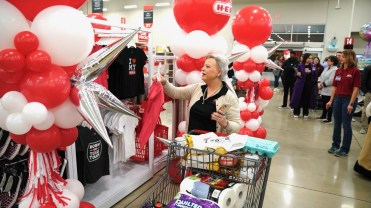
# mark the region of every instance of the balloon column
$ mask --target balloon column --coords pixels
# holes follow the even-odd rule
[[[98,103],[110,110],[114,110],[135,116],[131,111],[109,92],[98,84],[92,82],[117,55],[134,36],[137,31],[117,42],[89,56],[94,44],[94,32],[91,24],[85,16],[76,9],[83,4],[86,0],[60,0],[44,1],[36,0],[30,1],[10,0],[0,2],[0,76],[0,128],[10,131],[10,136],[15,142],[28,145],[31,149],[29,161],[29,175],[26,192],[19,205],[20,208],[33,207],[58,207],[78,208],[84,193],[84,188],[78,180],[65,180],[59,176],[60,159],[56,152],[56,148],[63,148],[74,143],[78,135],[77,127],[84,119],[111,145],[98,108]],[[70,70],[76,68],[73,73],[67,73],[66,69]]]
[[[183,85],[192,84],[202,82],[200,74],[200,71],[205,61],[204,57],[208,54],[225,54],[228,48],[226,40],[222,37],[215,34],[221,30],[227,23],[230,17],[232,9],[232,0],[190,0],[186,1],[182,0],[174,0],[173,10],[176,21],[182,30],[173,34],[173,39],[170,47],[172,51],[178,58],[176,62],[178,69],[175,73],[175,80],[178,84]]]
[[[238,80],[238,85],[247,91],[246,97],[239,98],[241,120],[242,121],[240,133],[243,134],[260,138],[265,138],[267,133],[265,129],[261,126],[264,109],[268,104],[273,95],[273,91],[269,86],[271,82],[267,79],[261,80],[261,75],[266,65],[270,65],[271,64],[268,59],[268,50],[261,45],[267,40],[271,33],[272,29],[272,21],[269,13],[263,8],[256,6],[247,6],[238,11],[233,20],[232,27],[232,31],[235,38],[238,42],[233,49],[233,53],[238,53],[242,51],[247,51],[245,54],[233,62],[233,66],[236,71],[236,77]]]

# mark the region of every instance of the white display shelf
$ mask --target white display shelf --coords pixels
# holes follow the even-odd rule
[[[91,203],[97,207],[95,208],[106,208],[112,206],[121,200],[143,184],[147,181],[152,178],[154,174],[163,168],[167,164],[159,161],[168,154],[164,151],[162,155],[155,158],[154,163],[154,167],[153,172],[150,168],[148,163],[144,163],[126,162],[119,166],[111,172],[111,174],[103,177],[94,184],[87,184],[85,187],[85,195],[82,201],[87,201]]]

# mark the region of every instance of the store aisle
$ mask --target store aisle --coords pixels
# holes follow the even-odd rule
[[[282,102],[282,90],[275,94],[269,105],[265,110],[263,117],[263,125],[268,131],[268,139],[277,140],[280,144],[281,148],[278,154],[273,158],[266,193],[264,204],[264,208],[351,208],[371,208],[371,181],[366,180],[352,170],[358,155],[365,136],[358,133],[360,128],[359,122],[353,122],[353,140],[351,150],[348,157],[339,158],[327,153],[327,149],[331,146],[332,124],[323,124],[314,118],[321,112],[310,111],[310,117],[307,121],[302,118],[294,119],[289,109],[277,109]],[[150,188],[162,173],[158,173],[156,177],[114,206],[116,208],[137,208],[143,201],[147,195]]]

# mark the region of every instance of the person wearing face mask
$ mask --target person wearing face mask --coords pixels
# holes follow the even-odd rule
[[[318,79],[318,83],[317,85],[321,95],[323,105],[322,114],[321,116],[316,119],[322,119],[322,122],[327,123],[331,123],[332,121],[332,107],[329,107],[329,109],[326,108],[326,103],[330,100],[331,94],[331,90],[334,77],[335,73],[337,69],[338,62],[336,57],[334,56],[329,56],[327,60],[327,66],[324,70],[321,75]]]
[[[309,113],[309,108],[314,108],[316,104],[315,102],[316,100],[315,94],[313,89],[317,81],[316,71],[312,64],[312,59],[311,54],[307,53],[303,55],[303,59],[302,63],[298,65],[298,69],[297,78],[295,82],[292,99],[291,98],[290,105],[294,110],[294,118],[299,118],[301,108],[303,108],[303,115],[304,119],[308,119]]]
[[[202,79],[205,83],[194,84],[182,87],[176,87],[169,83],[163,76],[160,81],[163,86],[165,93],[171,98],[176,99],[189,100],[188,114],[189,114],[186,128],[188,132],[195,129],[229,134],[238,132],[241,128],[240,123],[240,113],[238,99],[236,95],[224,80],[228,71],[228,66],[227,59],[223,57],[214,55],[208,55],[201,72]],[[228,106],[226,110],[219,110],[223,106]]]
[[[347,156],[350,150],[351,143],[352,139],[352,128],[351,123],[353,114],[357,104],[357,96],[359,92],[361,85],[361,77],[360,70],[356,66],[355,61],[356,56],[354,50],[344,50],[342,54],[340,59],[341,65],[339,69],[335,72],[334,80],[333,80],[331,96],[330,101],[326,105],[327,109],[332,106],[334,115],[333,141],[332,145],[330,149],[328,149],[328,153],[334,154],[338,157]],[[341,136],[342,127],[344,132],[342,141]]]

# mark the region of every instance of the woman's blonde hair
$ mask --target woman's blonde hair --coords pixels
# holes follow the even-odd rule
[[[344,50],[342,53],[342,54],[345,59],[346,64],[347,62],[348,67],[355,67],[356,65],[356,55],[354,51],[352,50]],[[344,68],[344,64],[342,62],[341,67]]]

